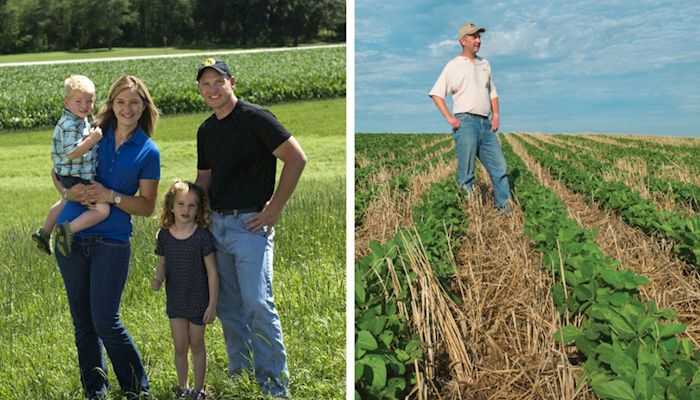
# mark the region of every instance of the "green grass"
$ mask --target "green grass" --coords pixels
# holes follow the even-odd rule
[[[54,61],[84,59],[96,59],[116,57],[150,56],[163,55],[171,55],[193,53],[209,53],[214,52],[243,50],[239,48],[200,48],[160,47],[158,48],[114,48],[110,49],[104,48],[91,49],[71,51],[65,51],[0,55],[0,63],[31,62]]]
[[[345,103],[344,99],[274,105],[270,108],[299,141],[309,157],[309,162],[296,191],[277,225],[274,284],[276,304],[282,320],[289,361],[292,397],[302,399],[345,399]],[[0,261],[0,358],[0,399],[80,399],[81,393],[72,325],[62,281],[54,258],[42,255],[29,239],[29,234],[40,225],[49,207],[58,197],[49,180],[49,161],[50,129],[6,133],[0,136],[0,202],[5,205],[1,210],[0,246],[4,254]],[[153,254],[156,219],[135,217],[130,274],[122,301],[122,317],[146,363],[154,399],[167,399],[176,377],[172,357],[172,345],[162,292],[153,293],[148,286],[157,260]],[[161,119],[155,139],[161,150],[162,174],[160,194],[173,178],[193,179],[196,171],[195,129],[208,114],[190,114]],[[261,394],[253,377],[228,379],[226,369],[226,355],[221,327],[218,321],[206,329],[209,366],[206,383],[217,398],[256,398]],[[113,398],[118,398],[118,383],[110,368]]]

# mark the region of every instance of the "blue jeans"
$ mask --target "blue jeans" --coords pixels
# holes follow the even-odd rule
[[[70,257],[64,257],[60,252],[56,252],[56,257],[64,283],[74,327],[76,344],[82,384],[87,398],[95,398],[106,393],[109,387],[107,380],[107,367],[104,356],[103,347],[107,351],[121,388],[125,394],[149,394],[149,384],[141,358],[131,337],[119,318],[119,310],[122,292],[127,279],[130,254],[130,243],[96,236],[74,237]]]
[[[461,122],[460,128],[453,133],[455,142],[458,165],[457,172],[458,184],[465,193],[472,193],[476,158],[480,160],[490,176],[494,189],[494,201],[497,208],[505,206],[510,197],[510,193],[506,162],[496,135],[491,129],[491,124],[488,119],[475,117],[469,114],[461,113],[455,115]]]
[[[211,231],[215,239],[217,267],[220,281],[217,309],[217,313],[222,325],[228,355],[229,371],[232,375],[248,370],[252,370],[250,355],[252,350],[255,376],[264,394],[279,395],[288,395],[288,369],[280,319],[275,308],[272,290],[274,229],[267,238],[263,229],[251,232],[246,229],[245,221],[257,213],[245,213],[238,215],[223,215],[213,212],[211,216],[212,225]]]

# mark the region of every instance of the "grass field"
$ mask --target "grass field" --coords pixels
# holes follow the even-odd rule
[[[345,399],[345,99],[335,99],[270,106],[273,112],[300,142],[309,159],[305,173],[276,226],[275,273],[274,289],[285,335],[291,379],[290,390],[294,398],[315,399]],[[49,207],[58,197],[49,182],[51,129],[8,132],[0,135],[0,202],[5,205],[1,210],[0,246],[4,254],[0,263],[0,368],[0,399],[79,399],[81,392],[71,320],[62,281],[54,259],[39,253],[29,239],[29,234],[39,226]],[[129,279],[122,300],[122,319],[134,338],[146,364],[154,399],[169,398],[171,387],[176,380],[164,293],[150,291],[149,284],[157,260],[153,254],[156,219],[136,217],[132,242],[132,256]],[[208,113],[163,117],[154,138],[161,151],[162,167],[160,195],[173,178],[193,179],[196,172],[195,130]],[[226,355],[221,327],[218,321],[207,329],[209,364],[207,384],[215,398],[258,398],[260,393],[252,377],[229,380],[226,371]],[[117,381],[110,369],[113,398],[118,398]]]

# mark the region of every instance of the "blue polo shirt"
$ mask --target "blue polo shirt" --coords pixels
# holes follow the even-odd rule
[[[107,188],[126,195],[135,195],[139,188],[139,181],[143,179],[148,180],[160,180],[160,152],[156,145],[139,126],[129,140],[125,141],[115,152],[115,139],[114,128],[110,127],[104,134],[99,146],[97,155],[98,163],[97,172],[95,180]],[[112,205],[109,217],[93,227],[76,233],[78,237],[97,235],[118,240],[127,241],[131,235],[132,231],[131,215]],[[58,223],[73,220],[86,210],[87,208],[77,202],[69,201],[62,211],[58,219]]]

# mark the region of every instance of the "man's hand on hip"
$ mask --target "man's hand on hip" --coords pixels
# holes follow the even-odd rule
[[[458,130],[461,124],[461,121],[457,118],[451,115],[448,115],[446,118],[448,123],[452,126],[453,130]]]
[[[500,119],[498,114],[493,114],[492,117],[491,122],[492,128],[491,126],[491,131],[494,132],[498,131],[499,126],[500,122]]]
[[[269,201],[263,210],[246,221],[248,231],[255,231],[263,227],[266,227],[266,236],[269,236],[272,231],[273,226],[279,219],[281,212],[282,211],[269,207]]]

